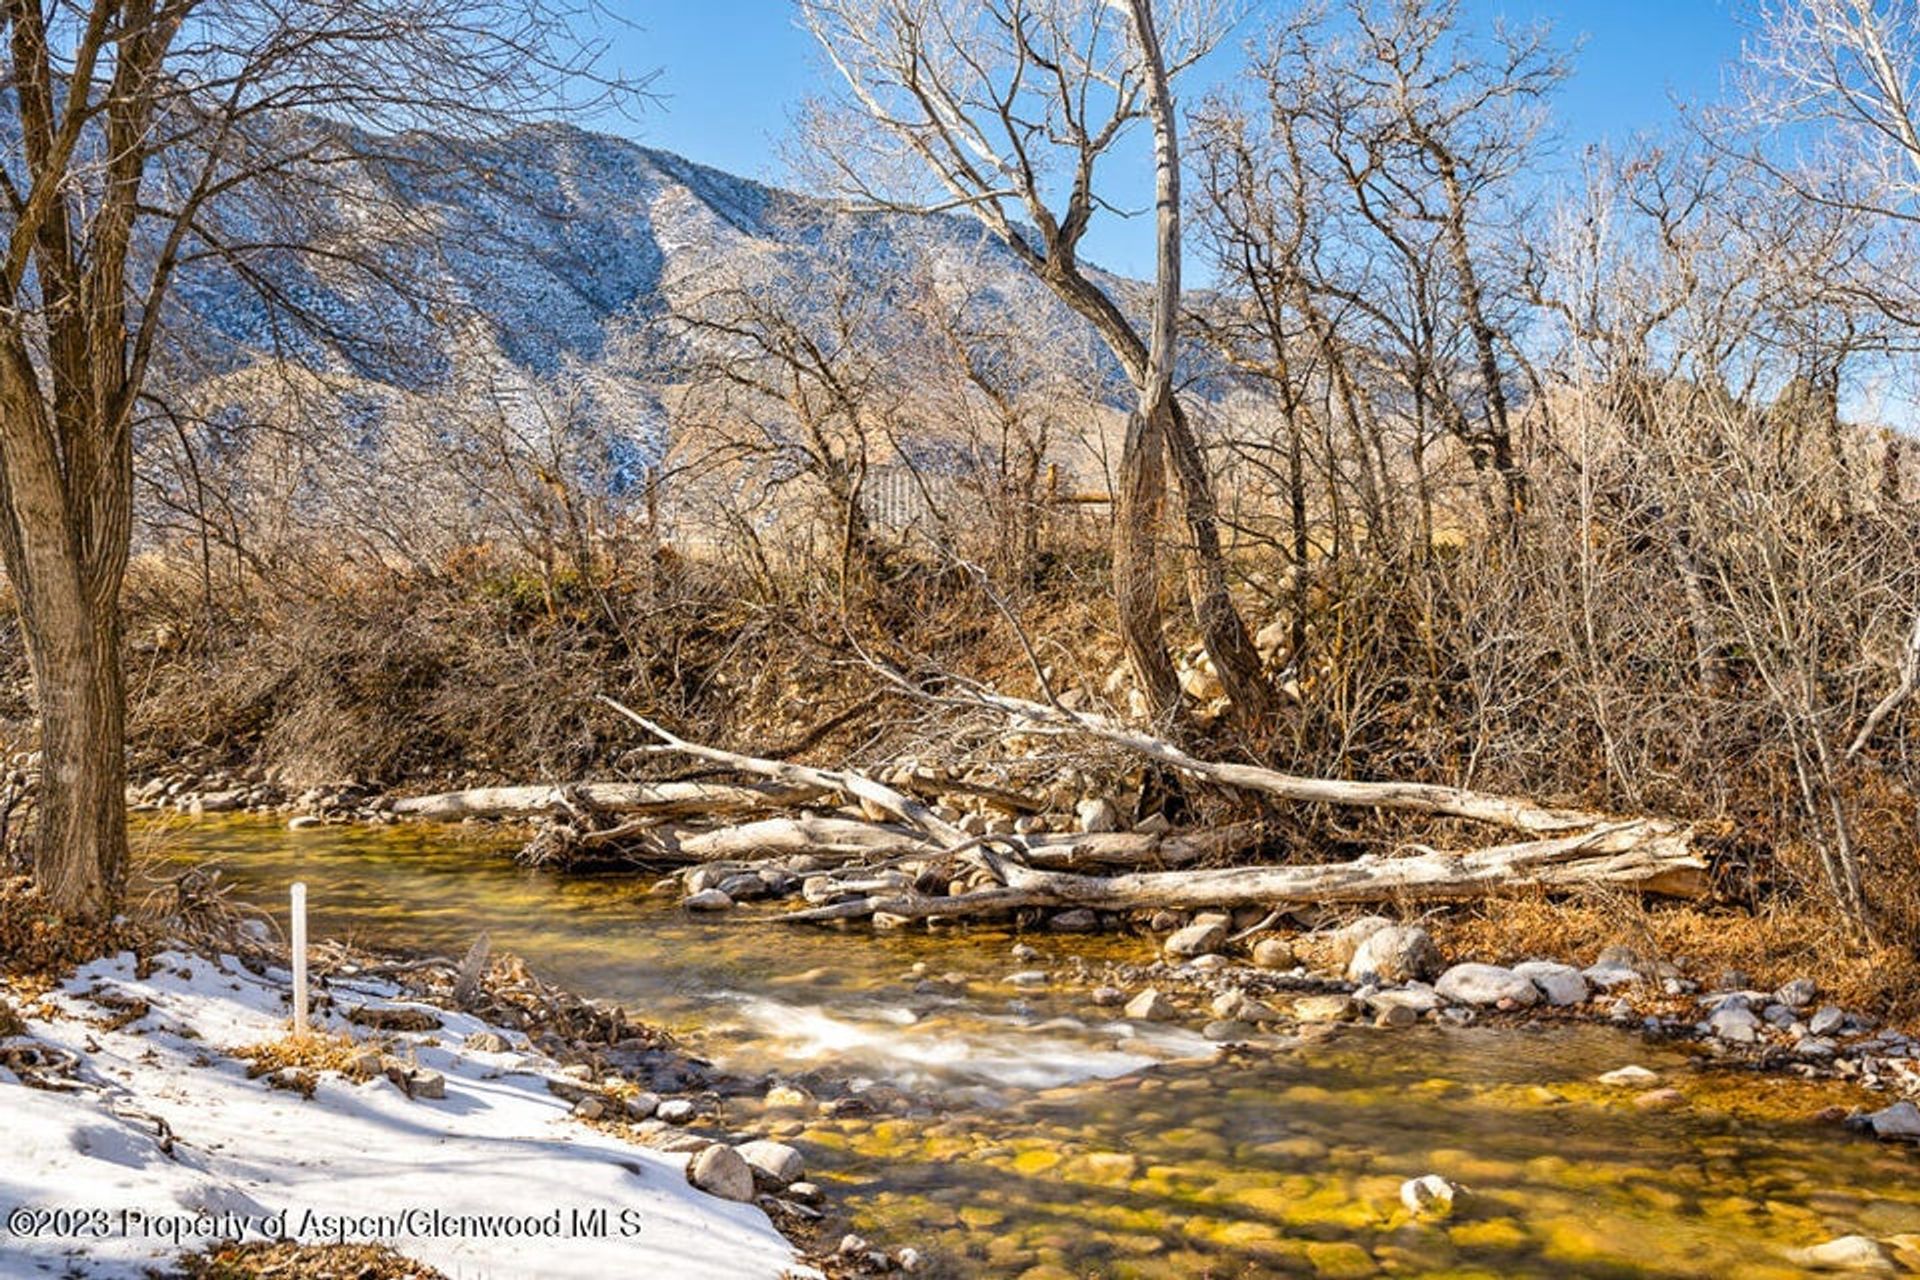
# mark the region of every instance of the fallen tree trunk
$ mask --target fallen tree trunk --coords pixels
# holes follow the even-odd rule
[[[679,782],[630,783],[580,782],[553,786],[510,786],[473,789],[402,799],[393,804],[393,814],[431,821],[457,821],[470,817],[493,818],[536,817],[580,811],[613,814],[643,814],[666,817],[713,814],[737,814],[785,808],[812,802],[828,793],[820,787],[788,784],[730,784]]]
[[[896,818],[949,848],[965,844],[971,839],[957,827],[934,814],[928,806],[898,790],[855,772],[826,770],[798,764],[733,753],[684,740],[607,696],[599,695],[599,700],[655,736],[660,742],[641,748],[647,752],[681,754],[766,777],[790,786],[808,786],[839,793]]]
[[[1169,742],[1091,713],[1078,712],[980,689],[971,691],[964,700],[996,710],[1041,729],[1078,732],[1113,743],[1185,773],[1216,783],[1295,802],[1402,810],[1469,819],[1538,834],[1581,831],[1618,821],[1604,814],[1542,806],[1525,799],[1434,784],[1327,779],[1287,774],[1258,766],[1203,760]]]
[[[855,918],[881,913],[909,918],[962,917],[1033,907],[1080,907],[1115,910],[1474,899],[1515,893],[1596,888],[1622,888],[1666,896],[1697,898],[1708,892],[1707,866],[1692,850],[1692,830],[1663,823],[1631,821],[1576,835],[1513,844],[1456,854],[1435,852],[1396,858],[1364,858],[1350,863],[1148,872],[1099,877],[1001,864],[1006,885],[946,898],[909,894],[875,895],[783,915],[782,921],[801,922]]]

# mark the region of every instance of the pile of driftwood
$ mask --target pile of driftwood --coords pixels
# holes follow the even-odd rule
[[[393,812],[416,819],[537,818],[547,823],[526,852],[531,862],[568,866],[616,864],[679,871],[694,892],[732,885],[734,896],[777,896],[799,890],[809,905],[780,917],[791,921],[960,919],[1040,908],[1114,911],[1465,899],[1512,893],[1611,887],[1682,898],[1706,894],[1709,880],[1690,825],[1653,818],[1624,818],[1542,806],[1523,799],[1437,785],[1319,779],[1195,757],[1174,744],[1095,715],[983,691],[972,700],[1028,733],[1084,735],[1120,747],[1201,783],[1255,795],[1271,803],[1404,811],[1498,828],[1516,839],[1454,852],[1414,845],[1406,854],[1315,865],[1217,865],[1260,845],[1263,826],[1255,822],[1192,830],[1042,832],[1027,823],[961,824],[933,799],[967,785],[929,770],[898,769],[877,776],[744,755],[693,743],[607,699],[655,739],[643,750],[701,761],[728,779],[486,788],[401,800]],[[1011,814],[1045,807],[1016,793],[977,787],[995,807]]]

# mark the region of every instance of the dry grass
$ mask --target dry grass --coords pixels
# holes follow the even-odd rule
[[[26,877],[0,878],[0,975],[36,984],[58,979],[77,964],[146,942],[146,929],[136,924],[121,923],[75,924],[54,911],[37,888]]]
[[[1754,912],[1710,906],[1646,903],[1623,893],[1576,900],[1511,899],[1429,921],[1446,955],[1506,964],[1538,956],[1590,964],[1606,946],[1625,945],[1644,957],[1686,962],[1688,973],[1711,980],[1724,970],[1742,970],[1763,990],[1798,977],[1812,977],[1820,984],[1824,999],[1890,1020],[1920,1017],[1920,963],[1907,948],[1850,941],[1829,915],[1809,905],[1793,908],[1777,906]]]
[[[173,1274],[181,1280],[447,1280],[442,1272],[406,1258],[386,1246],[350,1244],[302,1245],[284,1242],[220,1246],[182,1258]]]

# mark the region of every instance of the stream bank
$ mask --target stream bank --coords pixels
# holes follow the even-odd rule
[[[1850,1133],[1825,1111],[1877,1109],[1889,1099],[1854,1086],[1727,1070],[1689,1044],[1653,1044],[1633,1029],[1482,1013],[1463,1026],[1432,1019],[1398,1030],[1357,1022],[1262,1028],[1231,1046],[1205,1039],[1209,984],[1256,981],[1246,969],[1167,965],[1150,941],[1111,935],[1014,935],[1001,928],[853,933],[774,926],[743,910],[710,917],[688,912],[631,878],[564,878],[524,872],[485,854],[498,833],[341,825],[290,833],[280,824],[225,819],[188,828],[181,859],[217,859],[241,894],[272,908],[296,875],[312,887],[317,935],[350,928],[365,943],[459,956],[480,930],[566,986],[672,1027],[685,1045],[743,1083],[715,1099],[702,1124],[759,1130],[796,1146],[826,1195],[825,1239],[851,1233],[878,1247],[920,1249],[940,1275],[1184,1277],[1203,1274],[1802,1275],[1801,1251],[1860,1234],[1898,1267],[1920,1222],[1909,1151]],[[1185,1014],[1171,1022],[1132,1019],[1093,1000],[1094,990],[1127,971],[1156,975]],[[1446,1220],[1409,1214],[1398,1198],[1403,1182],[1432,1173],[1469,1188]],[[1631,1066],[1653,1073],[1657,1085],[1602,1084],[1598,1077]],[[1038,969],[1046,981],[1008,981]]]

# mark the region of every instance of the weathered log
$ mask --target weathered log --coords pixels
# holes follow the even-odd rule
[[[757,774],[790,786],[809,786],[836,792],[871,805],[922,831],[943,846],[952,847],[968,843],[970,838],[957,827],[934,814],[929,807],[894,788],[858,773],[820,769],[803,765],[734,753],[684,740],[604,694],[598,700],[653,734],[660,742],[642,749],[655,753],[667,752],[691,756],[744,772]]]
[[[1628,822],[1585,833],[1458,853],[1429,852],[1407,857],[1365,858],[1348,863],[1149,872],[1097,877],[1002,864],[1007,885],[943,899],[910,893],[877,895],[781,916],[791,923],[854,918],[881,912],[911,918],[970,916],[1033,907],[1083,907],[1111,910],[1471,899],[1523,893],[1616,887],[1662,896],[1699,897],[1708,891],[1707,867],[1691,848],[1691,829],[1653,822]]]
[[[617,782],[581,782],[552,786],[514,786],[482,788],[400,799],[392,807],[394,814],[431,821],[457,821],[470,817],[500,818],[544,816],[582,811],[612,814],[645,814],[661,817],[714,814],[740,814],[787,808],[817,800],[827,793],[822,787],[788,784],[735,784],[680,782],[621,783]]]
[[[1167,741],[1094,714],[1069,710],[981,689],[972,691],[965,698],[1039,728],[1077,732],[1113,743],[1195,777],[1289,801],[1402,810],[1469,819],[1538,834],[1580,831],[1619,821],[1603,814],[1541,806],[1526,799],[1433,784],[1329,779],[1287,774],[1258,766],[1203,760]]]
[[[804,814],[706,830],[655,831],[653,837],[667,852],[691,863],[802,854],[832,858],[863,857],[887,858],[917,854],[934,855],[942,849],[906,827],[810,814]]]

